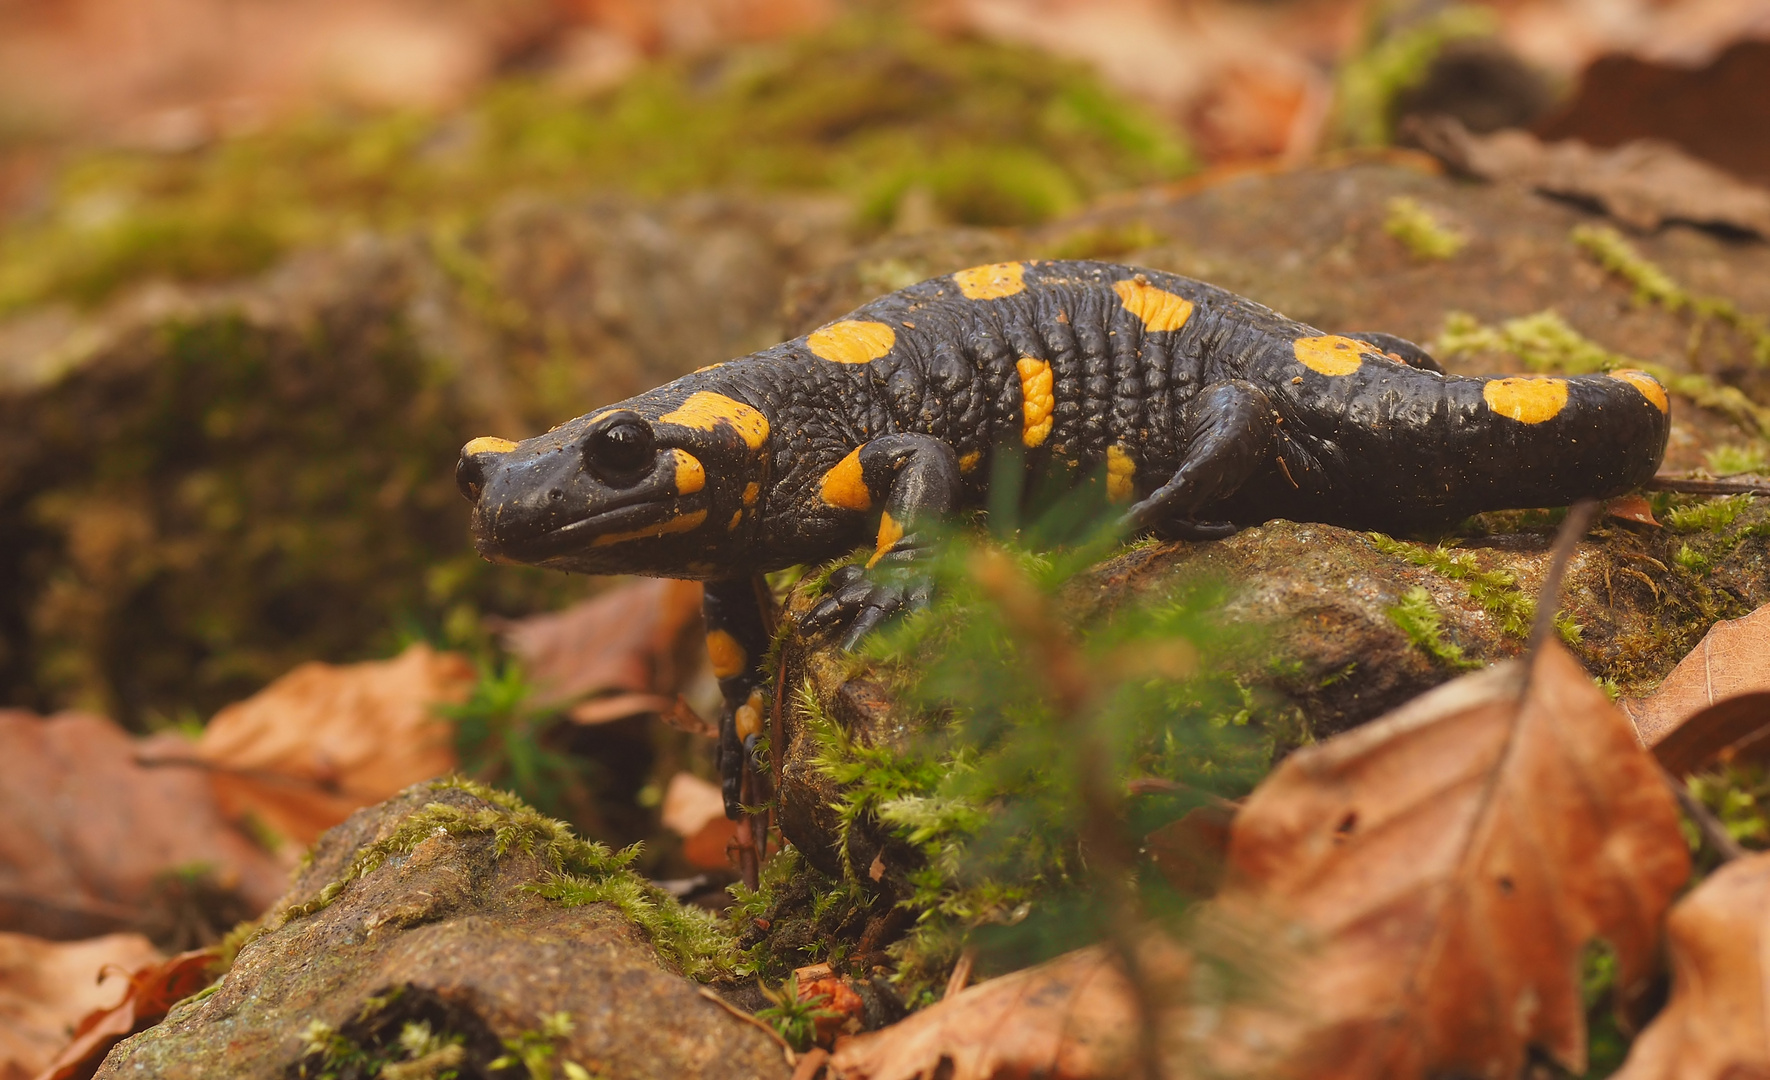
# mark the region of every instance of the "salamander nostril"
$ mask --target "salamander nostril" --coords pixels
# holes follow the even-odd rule
[[[477,503],[484,484],[484,471],[482,462],[478,460],[476,456],[464,454],[458,462],[455,474],[458,489],[468,501]]]
[[[558,502],[564,499],[564,493],[562,489],[556,488],[551,488],[548,492],[548,497],[550,501]]]

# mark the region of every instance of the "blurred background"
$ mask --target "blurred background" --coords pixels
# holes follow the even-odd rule
[[[674,701],[711,715],[693,586],[604,583],[480,562],[451,475],[458,446],[477,434],[520,438],[688,371],[805,331],[839,266],[867,293],[917,281],[939,256],[894,257],[900,237],[962,256],[987,248],[980,228],[1030,229],[1084,210],[1334,157],[1409,155],[1410,117],[1452,116],[1476,134],[1508,128],[1605,147],[1658,138],[1744,181],[1770,185],[1770,3],[1765,0],[902,0],[0,0],[0,792],[14,837],[0,862],[0,928],[59,938],[140,929],[164,949],[202,942],[276,895],[282,868],[322,828],[411,781],[456,767],[506,786],[616,844],[651,837],[646,867],[660,877],[719,872],[726,842],[702,739]],[[147,822],[197,802],[138,860],[102,822]],[[1140,235],[1099,233],[1056,253],[1110,257],[1146,246]]]

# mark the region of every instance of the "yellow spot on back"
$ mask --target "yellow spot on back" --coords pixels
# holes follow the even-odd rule
[[[968,473],[974,470],[980,462],[982,454],[980,450],[974,450],[962,456],[959,460],[960,473]]]
[[[675,460],[675,486],[678,494],[688,494],[701,491],[705,483],[705,473],[703,467],[698,459],[684,450],[677,448],[672,450]]]
[[[462,449],[462,456],[471,456],[483,453],[508,453],[516,448],[517,444],[509,440],[497,437],[484,436],[471,439]]]
[[[951,276],[966,299],[981,301],[1001,298],[1017,294],[1024,290],[1024,265],[1018,261],[985,265],[959,271]]]
[[[1115,444],[1108,447],[1106,453],[1107,472],[1106,483],[1108,498],[1114,502],[1128,502],[1134,493],[1133,479],[1136,471],[1136,464],[1128,452],[1121,445]]]
[[[1659,382],[1646,372],[1633,369],[1623,369],[1609,372],[1610,377],[1626,382],[1633,386],[1663,413],[1669,413],[1669,401],[1665,390]]]
[[[713,672],[717,678],[724,679],[742,673],[747,663],[747,652],[731,633],[717,629],[706,633],[706,645]]]
[[[1135,280],[1120,280],[1113,285],[1125,308],[1137,316],[1151,332],[1173,331],[1182,328],[1193,314],[1194,306],[1189,300],[1167,291]]]
[[[866,565],[870,569],[879,562],[895,545],[904,535],[904,528],[887,511],[882,514],[875,552]]]
[[[1377,350],[1366,343],[1337,335],[1298,338],[1293,344],[1294,356],[1303,365],[1323,375],[1342,376],[1356,372],[1362,364],[1361,352]]]
[[[1017,361],[1023,396],[1023,444],[1030,448],[1040,446],[1050,434],[1053,426],[1054,394],[1054,378],[1049,362],[1030,357],[1023,357]]]
[[[676,424],[700,430],[714,431],[721,422],[731,425],[744,440],[751,450],[759,450],[766,441],[769,433],[769,423],[762,413],[725,395],[708,391],[700,391],[693,394],[676,409],[659,417],[659,422]]]
[[[759,483],[752,481],[746,485],[742,495],[742,501],[747,506],[754,505],[759,495],[760,488]]]
[[[623,532],[611,533],[596,537],[592,543],[592,547],[602,547],[634,540],[660,537],[665,535],[691,531],[699,527],[704,521],[707,515],[706,510],[698,510],[656,525]]]
[[[884,356],[891,350],[895,342],[895,330],[885,323],[873,321],[844,320],[819,329],[808,336],[807,345],[816,356],[831,362],[855,364],[866,363]]]
[[[871,495],[864,481],[859,460],[860,449],[852,451],[824,475],[821,482],[820,495],[824,503],[834,507],[864,512],[872,507]]]
[[[1568,400],[1568,385],[1565,379],[1531,376],[1489,380],[1483,387],[1483,396],[1489,407],[1496,413],[1524,423],[1533,424],[1551,419],[1560,413]]]

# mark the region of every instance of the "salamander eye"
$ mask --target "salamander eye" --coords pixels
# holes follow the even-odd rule
[[[619,418],[590,433],[585,443],[585,457],[591,469],[604,481],[619,486],[627,486],[637,481],[648,471],[655,458],[655,446],[651,430],[641,419]]]

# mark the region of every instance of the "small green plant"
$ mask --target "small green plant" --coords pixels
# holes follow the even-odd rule
[[[1399,242],[1418,258],[1424,260],[1442,260],[1452,258],[1468,244],[1468,236],[1444,226],[1424,207],[1415,200],[1404,196],[1397,196],[1388,200],[1384,231]]]
[[[790,974],[780,986],[771,989],[765,984],[760,987],[771,1004],[757,1011],[755,1015],[772,1026],[790,1046],[799,1051],[808,1050],[815,1040],[818,1020],[839,1018],[841,1014],[823,1006],[829,1001],[827,995],[819,995],[809,998],[801,998],[796,974]]]
[[[1340,68],[1336,90],[1334,127],[1341,145],[1372,146],[1388,144],[1392,138],[1392,104],[1398,96],[1422,82],[1440,51],[1451,41],[1491,36],[1497,30],[1497,21],[1490,10],[1470,4],[1454,4],[1436,10],[1432,15],[1387,34],[1381,34],[1381,20],[1395,12],[1390,5],[1374,5],[1371,40]]]
[[[478,677],[466,701],[458,705],[440,705],[436,709],[452,722],[456,751],[464,772],[476,780],[511,791],[523,800],[558,815],[569,792],[591,780],[591,761],[551,748],[548,735],[563,721],[559,708],[534,705],[535,691],[516,660],[507,658],[501,661],[483,658],[478,665]]]
[[[1369,537],[1378,550],[1428,569],[1464,585],[1473,599],[1497,621],[1502,632],[1521,640],[1528,636],[1535,614],[1535,600],[1519,588],[1515,577],[1509,572],[1482,570],[1471,553],[1454,551],[1442,545],[1427,546],[1394,539],[1379,533],[1370,533]]]
[[[1723,477],[1747,473],[1762,474],[1770,470],[1770,465],[1762,445],[1741,446],[1733,445],[1724,445],[1706,453],[1706,465],[1710,472]]]
[[[1572,229],[1572,241],[1602,267],[1634,288],[1637,302],[1658,304],[1674,313],[1687,313],[1699,320],[1714,320],[1739,332],[1751,343],[1754,360],[1759,364],[1770,365],[1770,324],[1764,316],[1745,313],[1730,299],[1690,293],[1661,268],[1644,257],[1616,230],[1608,226],[1579,225]]]
[[[1674,562],[1681,568],[1693,574],[1700,575],[1707,575],[1712,571],[1713,565],[1710,557],[1686,543],[1681,545],[1679,549],[1674,555]]]
[[[1466,657],[1460,647],[1443,639],[1441,619],[1437,607],[1430,594],[1424,587],[1417,586],[1405,592],[1399,603],[1387,609],[1387,615],[1408,637],[1420,649],[1452,670],[1473,670],[1484,666],[1479,662]]]
[[[559,1050],[558,1043],[568,1037],[575,1028],[575,1022],[568,1012],[560,1011],[541,1015],[539,1029],[520,1031],[516,1037],[503,1040],[505,1053],[489,1063],[488,1070],[507,1069],[520,1066],[532,1080],[553,1080],[555,1060]],[[592,1080],[592,1074],[581,1065],[570,1061],[560,1061],[560,1071],[567,1080]]]
[[[1708,499],[1691,505],[1669,509],[1665,515],[1665,523],[1674,530],[1681,532],[1716,532],[1724,530],[1752,505],[1753,496],[1747,493],[1730,496]]]

